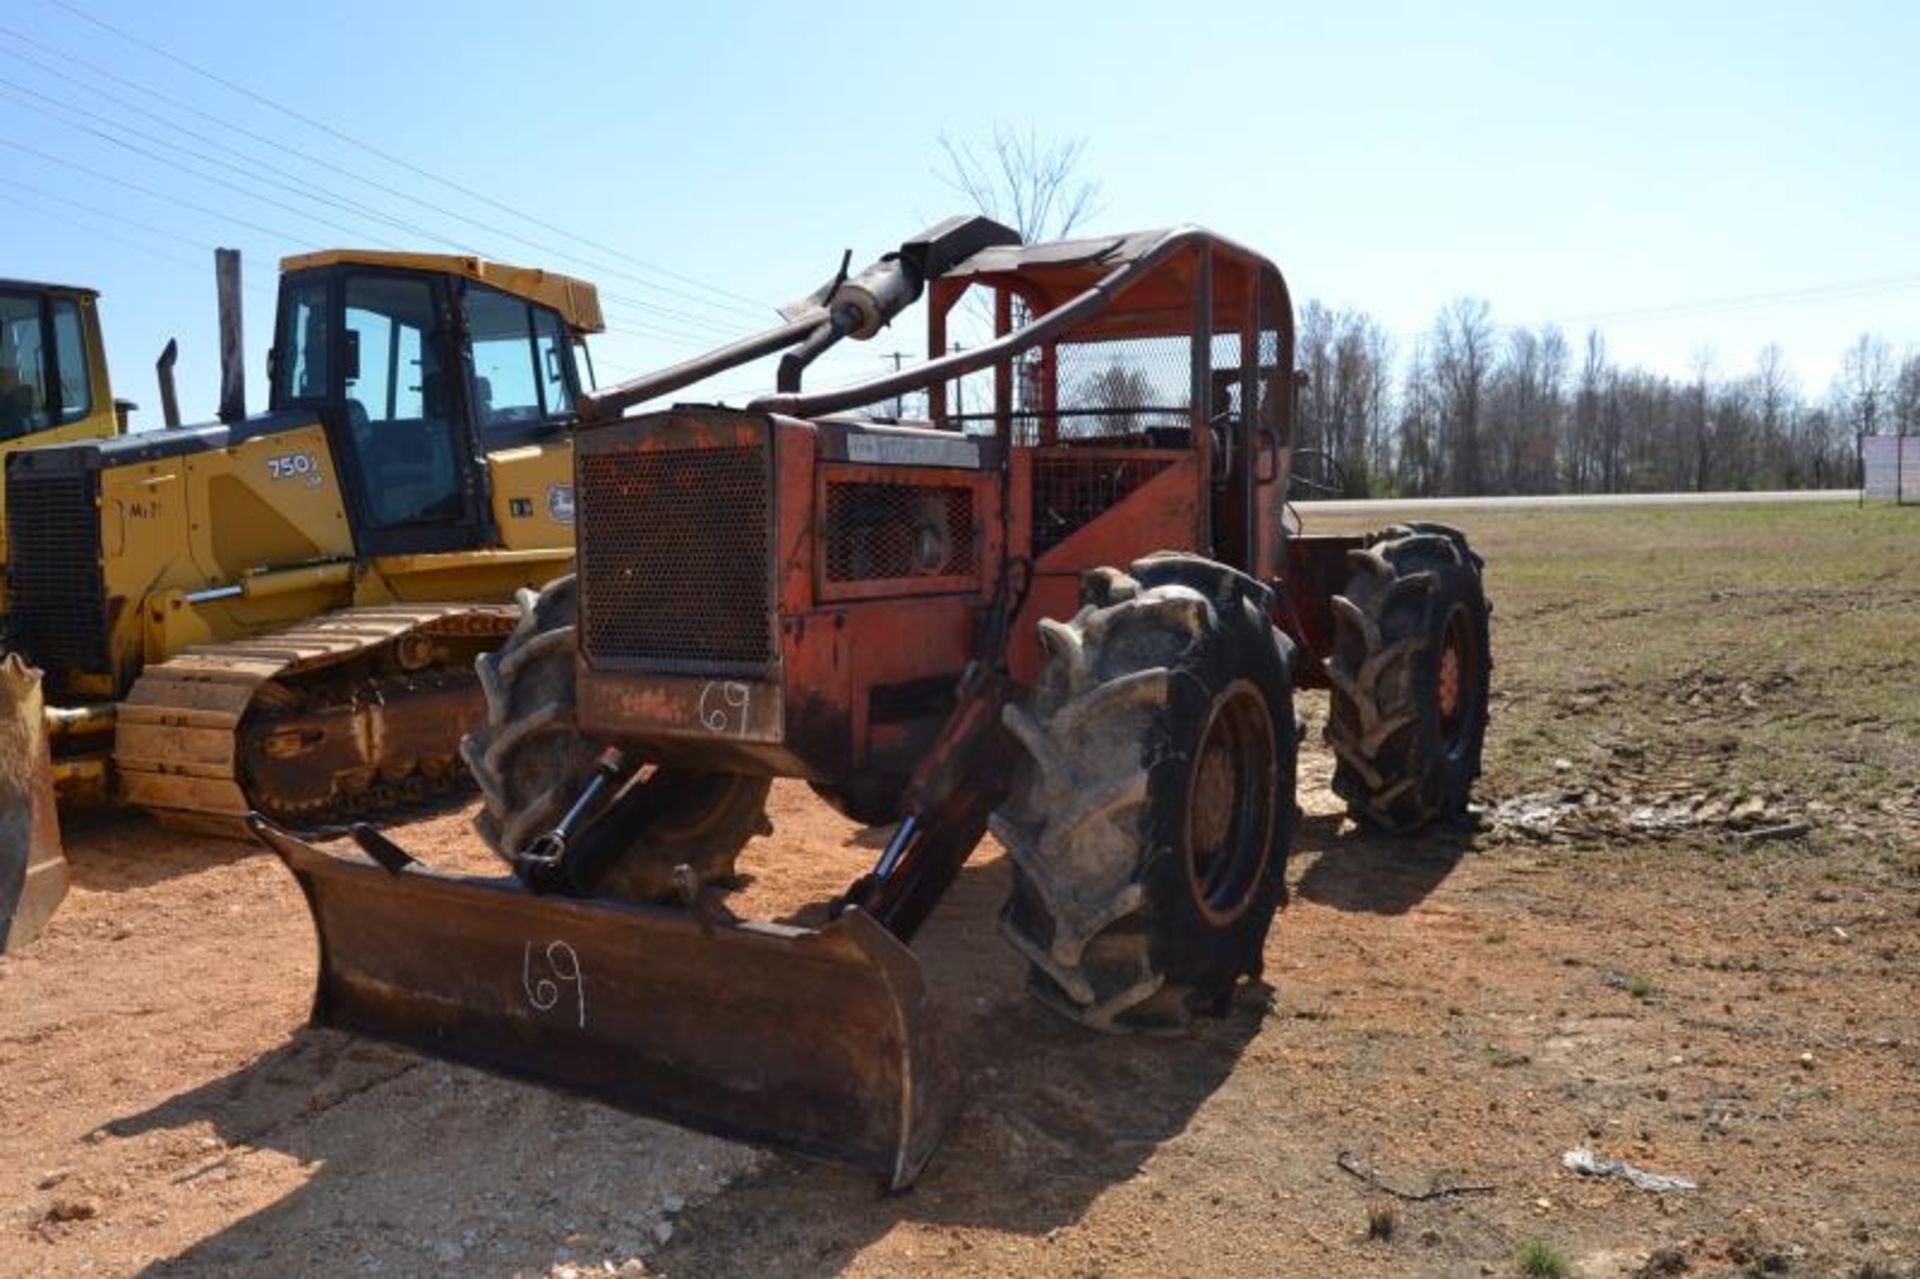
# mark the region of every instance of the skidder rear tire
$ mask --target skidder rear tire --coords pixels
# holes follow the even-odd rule
[[[485,805],[474,821],[477,832],[496,854],[508,861],[536,837],[555,826],[590,779],[603,745],[581,734],[576,723],[575,668],[578,601],[574,575],[555,580],[538,593],[520,591],[522,617],[506,644],[476,661],[487,707],[486,723],[461,741],[461,754],[478,783]],[[770,786],[769,779],[659,767],[636,784],[658,796],[645,807],[644,835],[604,874],[595,890],[600,895],[647,901],[673,892],[672,869],[685,863],[701,884],[731,879],[737,856],[748,839],[765,829],[764,807]]]
[[[1484,593],[1481,561],[1457,530],[1439,524],[1415,523],[1386,528],[1366,547],[1348,554],[1353,570],[1345,591],[1332,599],[1336,628],[1334,650],[1323,664],[1333,690],[1325,738],[1337,757],[1332,786],[1356,819],[1392,832],[1410,832],[1465,811],[1481,766],[1490,684],[1489,606]]]
[[[1083,606],[1071,621],[1039,624],[1047,662],[1029,700],[1005,711],[1005,724],[1028,752],[1011,794],[993,818],[993,830],[1012,855],[1016,885],[1002,915],[1003,932],[1030,964],[1029,987],[1043,1002],[1087,1026],[1113,1031],[1167,1031],[1184,1026],[1194,1012],[1225,1013],[1240,977],[1260,974],[1263,943],[1285,890],[1284,866],[1295,819],[1296,728],[1291,699],[1292,644],[1271,623],[1269,590],[1237,571],[1197,556],[1168,554],[1136,561],[1128,572],[1096,570],[1083,578]]]

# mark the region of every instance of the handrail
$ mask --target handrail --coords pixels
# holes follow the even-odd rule
[[[1103,307],[1178,250],[1199,242],[1209,242],[1215,237],[1199,227],[1188,226],[1172,229],[1139,256],[1113,270],[1088,289],[1008,334],[977,348],[936,358],[910,369],[883,375],[855,385],[825,391],[764,396],[749,403],[748,410],[802,417],[813,417],[857,407],[991,367],[1044,342]]]

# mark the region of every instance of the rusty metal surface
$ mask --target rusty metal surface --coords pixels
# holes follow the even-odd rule
[[[0,955],[30,943],[64,899],[69,877],[59,832],[40,674],[15,654],[0,656]]]
[[[1294,663],[1296,687],[1323,688],[1328,686],[1321,659],[1332,652],[1335,631],[1331,600],[1335,594],[1344,590],[1351,569],[1347,555],[1365,545],[1365,535],[1295,535],[1287,537],[1284,577],[1275,585],[1280,614],[1277,622],[1302,648],[1302,657]]]
[[[879,924],[857,911],[818,931],[617,902],[532,895],[513,879],[452,878],[411,865],[394,874],[359,856],[335,856],[255,818],[254,829],[296,875],[313,915],[321,953],[313,1023],[406,1044],[423,1052],[555,1086],[705,1131],[871,1169],[897,1189],[911,1182],[933,1149],[958,1100],[958,1075],[940,1039],[917,959]]]
[[[611,427],[581,440],[575,461],[580,515],[581,655],[587,665],[597,668],[752,677],[771,673],[778,649],[771,613],[774,598],[772,532],[775,509],[771,431],[763,418],[666,414]]]
[[[518,614],[508,605],[411,605],[344,609],[257,639],[194,647],[144,670],[119,708],[113,755],[122,796],[170,825],[245,838],[244,814],[262,808],[315,828],[418,801],[463,779],[456,762],[459,737],[484,712],[471,669],[476,654],[503,641]]]
[[[455,667],[340,681],[320,698],[255,710],[243,726],[239,750],[250,803],[265,812],[298,823],[320,814],[347,816],[397,803],[424,801],[432,794],[449,792],[466,781],[453,750],[462,736],[480,725],[486,712],[473,669]]]

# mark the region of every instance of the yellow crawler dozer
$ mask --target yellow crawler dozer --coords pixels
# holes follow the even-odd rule
[[[283,261],[265,414],[246,416],[240,365],[237,273],[222,285],[222,420],[213,424],[19,451],[6,459],[10,666],[0,673],[0,947],[20,943],[64,873],[27,870],[60,860],[47,795],[64,810],[105,802],[133,804],[171,826],[244,838],[250,810],[308,829],[367,819],[466,784],[457,742],[482,712],[473,661],[505,639],[515,621],[514,592],[563,573],[573,551],[571,428],[580,387],[575,350],[603,326],[594,288],[570,277],[458,256],[329,251]]]

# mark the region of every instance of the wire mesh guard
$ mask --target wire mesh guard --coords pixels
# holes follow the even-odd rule
[[[1036,455],[1033,462],[1033,542],[1035,555],[1044,553],[1124,500],[1173,463],[1165,457],[1079,455],[1064,451]]]
[[[848,582],[927,576],[959,576],[976,571],[973,491],[967,486],[934,486],[864,482],[830,482],[826,489],[825,542],[825,574],[829,581]]]
[[[639,662],[664,670],[715,670],[768,665],[773,660],[770,531],[769,455],[764,445],[587,454],[579,458],[581,526],[579,568],[583,601],[582,646],[589,657]]]

